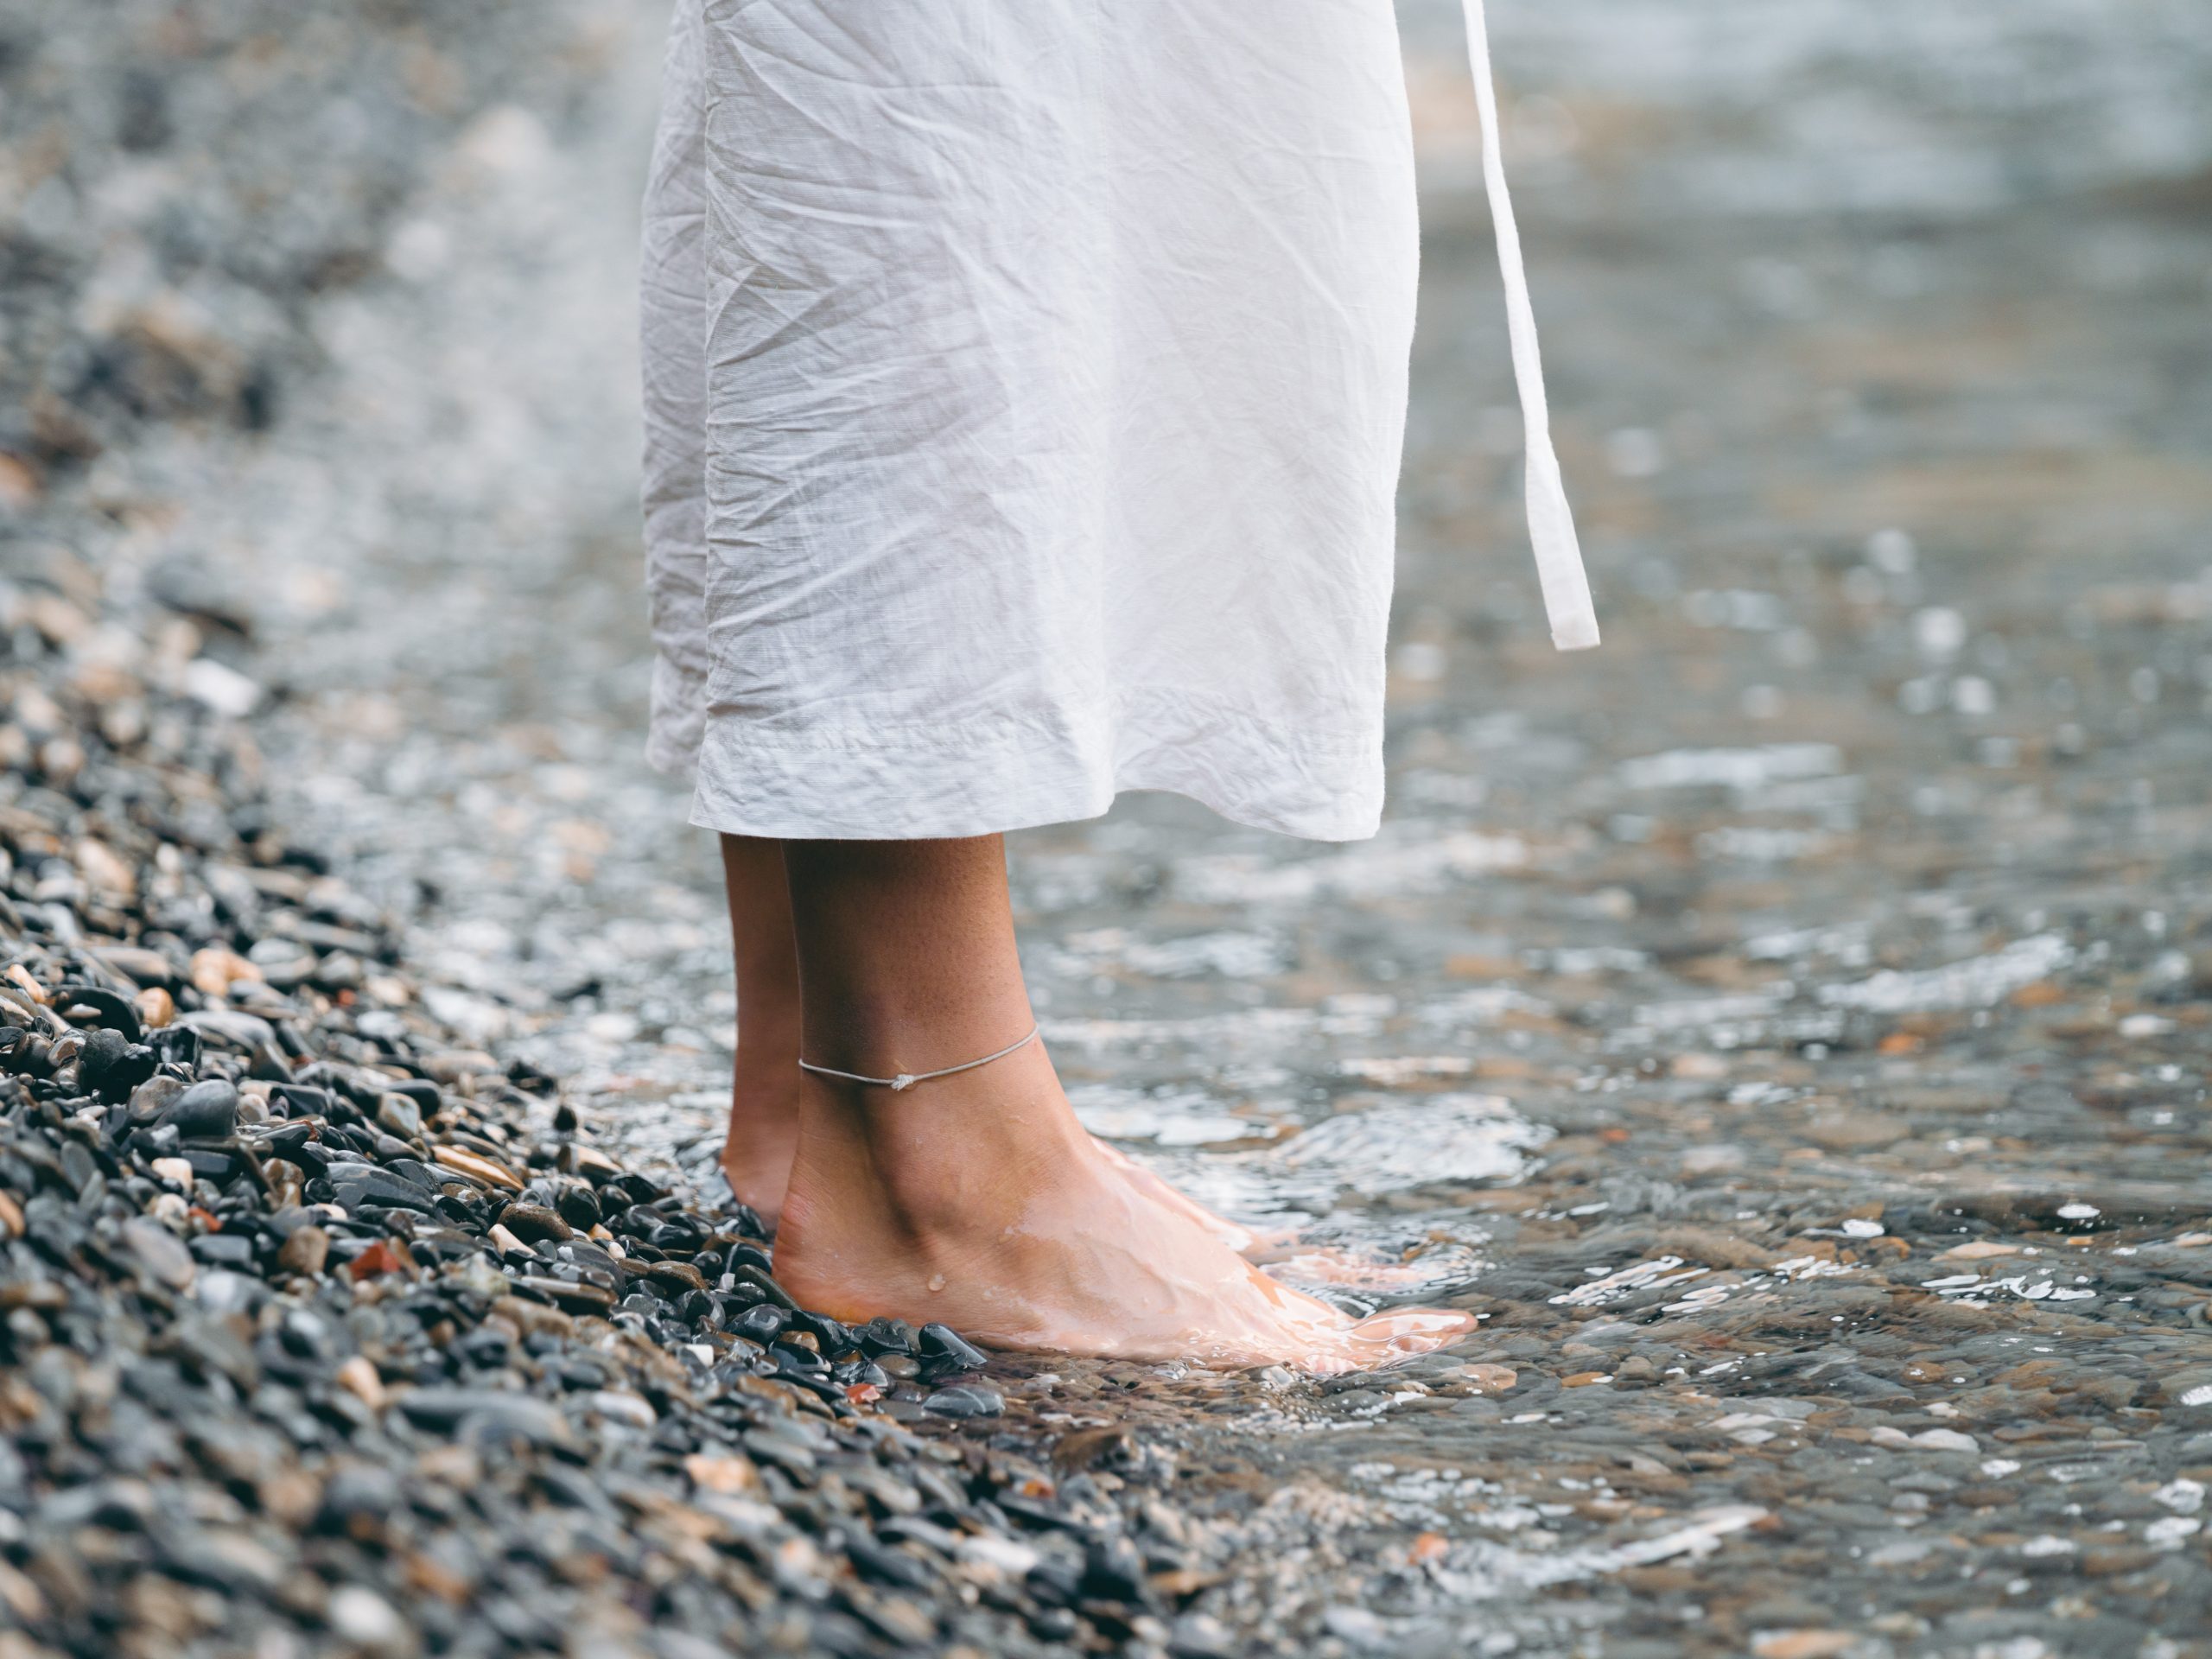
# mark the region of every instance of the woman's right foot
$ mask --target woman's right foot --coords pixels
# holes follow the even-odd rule
[[[1401,1311],[1357,1321],[1260,1273],[1214,1234],[1197,1206],[1094,1142],[1077,1122],[1041,1050],[1032,1048],[983,1071],[898,1094],[805,1082],[800,1143],[784,1207],[777,1254],[778,1277],[807,1306],[851,1321],[882,1315],[944,1321],[978,1341],[1001,1348],[1234,1366],[1280,1363],[1324,1372],[1371,1369],[1440,1348],[1474,1328],[1467,1315],[1439,1310]]]

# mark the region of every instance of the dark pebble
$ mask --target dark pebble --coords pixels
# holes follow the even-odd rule
[[[789,1316],[784,1309],[772,1303],[764,1302],[749,1308],[734,1322],[733,1330],[755,1340],[766,1343],[780,1334],[789,1321]]]
[[[205,1264],[236,1268],[249,1268],[255,1260],[256,1248],[251,1238],[233,1233],[204,1235],[191,1240],[189,1248],[194,1256]]]
[[[175,1097],[166,1108],[161,1122],[187,1139],[217,1139],[230,1136],[236,1130],[239,1097],[236,1086],[226,1080],[213,1079],[193,1084]]]
[[[557,1196],[556,1207],[561,1217],[574,1229],[584,1232],[602,1220],[601,1207],[596,1192],[588,1185],[577,1184],[564,1186]]]
[[[550,1403],[504,1390],[419,1387],[399,1394],[394,1402],[401,1414],[417,1427],[442,1431],[454,1430],[467,1419],[480,1418],[541,1444],[556,1444],[570,1437],[567,1419]]]
[[[999,1415],[1006,1409],[1003,1396],[993,1389],[978,1384],[961,1384],[940,1389],[927,1395],[922,1408],[931,1414],[954,1419],[971,1419]]]
[[[613,1307],[617,1300],[613,1290],[587,1282],[567,1281],[545,1275],[525,1274],[513,1281],[519,1289],[541,1296],[564,1310],[575,1313],[603,1313]]]
[[[149,1217],[136,1217],[124,1223],[121,1230],[123,1238],[156,1280],[172,1289],[181,1289],[190,1284],[197,1270],[193,1253],[184,1242],[161,1224]]]
[[[964,1371],[982,1370],[988,1363],[988,1356],[942,1323],[931,1322],[920,1326],[917,1346],[919,1357],[926,1363],[944,1369]]]

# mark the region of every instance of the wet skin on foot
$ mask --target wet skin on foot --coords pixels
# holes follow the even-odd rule
[[[802,1128],[777,1249],[779,1274],[797,1297],[847,1320],[882,1315],[941,1319],[989,1346],[1230,1366],[1280,1363],[1319,1372],[1372,1369],[1436,1350],[1473,1329],[1468,1315],[1444,1310],[1400,1310],[1359,1319],[1270,1278],[1235,1253],[1201,1208],[1092,1140],[1077,1122],[1041,1051],[896,1099],[809,1079],[803,1099]],[[998,1126],[988,1144],[960,1133],[968,1120]]]
[[[1011,1036],[1034,1028],[1014,936],[1002,840],[995,836],[949,841],[781,842],[785,905],[766,897],[776,842],[723,839],[737,953],[741,1058],[810,1059],[817,1069],[798,1074],[797,1136],[778,1224],[777,1272],[791,1293],[839,1318],[938,1319],[998,1347],[1239,1366],[1283,1363],[1323,1372],[1366,1369],[1433,1351],[1472,1329],[1466,1315],[1421,1309],[1357,1320],[1262,1273],[1236,1252],[1261,1243],[1095,1141],[1075,1117],[1041,1041],[1005,1049]],[[756,1199],[767,1197],[779,1158],[765,1139],[731,1149]],[[944,1073],[895,1090],[850,1077]],[[747,1093],[741,1068],[738,1114],[761,1109],[767,1097]]]

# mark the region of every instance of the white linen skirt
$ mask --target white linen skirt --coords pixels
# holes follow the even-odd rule
[[[1096,816],[1124,789],[1175,791],[1243,823],[1333,841],[1372,834],[1380,817],[1385,632],[1419,248],[1408,118],[1391,0],[1271,0],[1265,6],[1164,0],[677,0],[645,216],[645,526],[655,660],[650,758],[693,778],[695,823],[783,839],[961,836]]]

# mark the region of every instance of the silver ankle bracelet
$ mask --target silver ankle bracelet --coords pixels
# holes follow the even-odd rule
[[[1014,1053],[1039,1037],[1040,1028],[1033,1024],[1030,1032],[1018,1040],[1000,1050],[969,1062],[918,1074],[902,1073],[888,1077],[866,1076],[815,1065],[800,1058],[798,1063],[801,1071],[864,1085],[887,1088],[895,1092],[903,1091],[921,1082],[940,1078],[974,1070]]]

